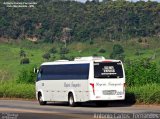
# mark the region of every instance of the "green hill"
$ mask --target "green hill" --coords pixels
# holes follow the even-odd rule
[[[0,37],[5,38],[11,38],[16,40],[23,38],[33,39],[38,39],[38,41],[50,42],[68,40],[73,41],[71,42],[78,41],[87,41],[99,38],[103,38],[108,41],[117,40],[126,40],[137,37],[144,37],[159,36],[160,30],[160,13],[159,15],[160,7],[160,3],[150,1],[146,2],[142,1],[135,2],[131,2],[123,0],[118,0],[114,1],[110,0],[105,0],[102,2],[97,2],[94,0],[90,2],[82,3],[74,1],[64,0],[66,1],[60,0],[46,0],[48,1],[40,0],[34,0],[37,4],[32,8],[19,8],[7,7],[1,0],[0,5]],[[21,2],[28,2],[31,0],[21,0]]]
[[[63,48],[65,47],[63,43],[58,42],[50,43],[40,43],[36,44],[30,41],[25,40],[21,41],[18,43],[14,42],[10,43],[1,43],[0,46],[0,70],[1,76],[0,74],[2,80],[13,79],[17,78],[18,74],[19,73],[21,69],[29,67],[35,65],[33,66],[38,66],[43,62],[48,61],[52,61],[60,59],[67,59],[72,60],[76,57],[85,56],[103,56],[106,58],[110,58],[110,53],[111,55],[113,47],[115,44],[119,44],[123,47],[124,51],[124,55],[125,57],[124,62],[128,60],[129,59],[137,59],[146,58],[150,59],[155,62],[159,65],[160,63],[160,44],[158,39],[154,38],[148,38],[146,43],[140,42],[136,39],[130,40],[126,42],[120,41],[109,42],[102,39],[98,39],[93,41],[92,43],[88,42],[75,42],[67,44],[67,48]],[[20,56],[20,52],[22,49],[25,53],[27,58],[29,58],[30,63],[28,64],[20,64],[20,60],[24,58]],[[46,58],[42,56],[47,53],[49,53],[50,57],[49,59],[44,59]],[[53,49],[56,51],[53,54],[50,50]],[[68,50],[65,52],[62,49]]]

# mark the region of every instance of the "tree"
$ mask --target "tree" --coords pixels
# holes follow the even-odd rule
[[[123,40],[130,39],[136,37],[146,37],[159,36],[160,27],[159,7],[160,3],[151,1],[147,2],[141,1],[135,2],[131,2],[123,0],[101,0],[102,2],[99,0],[87,0],[86,3],[77,2],[72,0],[48,0],[44,2],[43,0],[39,0],[39,4],[36,5],[36,9],[18,9],[14,8],[6,11],[5,5],[1,5],[0,10],[0,37],[9,39],[11,38],[14,40],[24,38],[28,35],[29,36],[37,36],[39,41],[48,42],[60,41],[64,43],[66,48],[67,43],[72,39],[76,41],[84,41],[92,39],[101,38],[110,39],[111,41],[116,40]]]
[[[117,59],[119,59],[123,61],[125,57],[124,52],[124,51],[123,47],[119,44],[115,44],[113,47],[113,50],[111,54],[110,53],[110,58]]]
[[[111,0],[102,0],[103,3],[107,3],[113,1]]]
[[[68,41],[70,41],[71,37],[71,32],[70,34],[71,29],[67,27],[63,28],[61,41],[64,42],[65,46],[66,49],[67,40]]]
[[[92,0],[93,3],[99,3],[99,0]]]
[[[19,53],[20,57],[26,57],[26,54],[24,50],[22,49],[21,48]]]

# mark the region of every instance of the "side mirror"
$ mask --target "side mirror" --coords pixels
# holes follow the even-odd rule
[[[34,68],[34,73],[38,73],[39,70],[36,68]]]

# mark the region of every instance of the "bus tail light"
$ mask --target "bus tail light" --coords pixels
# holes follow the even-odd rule
[[[125,92],[126,84],[125,82],[123,85],[123,92]]]
[[[90,84],[92,87],[93,94],[95,95],[94,83],[90,83]]]

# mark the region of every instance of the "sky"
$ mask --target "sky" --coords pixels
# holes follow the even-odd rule
[[[84,2],[87,0],[78,0],[76,1]],[[150,0],[152,1],[156,1],[160,2],[160,0]],[[133,1],[138,1],[140,0],[131,0]],[[147,1],[149,0],[145,0],[143,1]],[[103,0],[99,0],[101,1]],[[130,1],[132,1],[130,0],[128,0]]]

